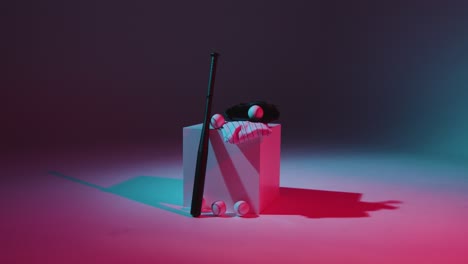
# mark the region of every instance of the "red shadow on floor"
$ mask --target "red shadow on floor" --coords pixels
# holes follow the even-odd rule
[[[338,218],[361,217],[370,217],[368,212],[386,209],[392,210],[399,208],[394,204],[400,204],[403,202],[394,200],[377,202],[367,202],[361,201],[362,193],[355,193],[331,191],[280,187],[280,197],[264,210],[261,214],[266,215],[301,215],[310,218]]]

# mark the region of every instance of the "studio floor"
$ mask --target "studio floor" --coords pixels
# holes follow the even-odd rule
[[[392,153],[357,151],[329,151],[310,148],[292,148],[281,151],[281,197],[257,217],[215,217],[191,218],[186,208],[181,208],[182,196],[182,152],[180,147],[131,147],[74,148],[44,151],[11,152],[1,157],[0,201],[2,216],[0,228],[0,263],[50,264],[95,263],[204,263],[390,263],[457,264],[468,263],[468,168],[466,164],[446,160]]]

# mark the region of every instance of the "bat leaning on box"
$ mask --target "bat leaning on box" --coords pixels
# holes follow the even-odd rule
[[[193,189],[191,205],[191,210],[190,212],[193,217],[197,217],[201,215],[203,198],[205,180],[206,170],[208,154],[210,121],[211,113],[211,109],[214,86],[216,71],[217,61],[219,54],[214,52],[209,55],[211,55],[210,72],[209,74],[208,91],[206,98],[206,102],[204,120],[202,127],[201,135],[200,140],[197,157]]]

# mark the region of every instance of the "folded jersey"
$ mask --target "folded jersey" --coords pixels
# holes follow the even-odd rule
[[[237,144],[252,140],[260,137],[270,135],[272,131],[270,127],[266,124],[257,122],[243,121],[231,121],[225,123],[220,129],[223,135],[224,141],[233,144]]]

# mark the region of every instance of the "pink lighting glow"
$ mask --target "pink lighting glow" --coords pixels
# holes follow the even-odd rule
[[[106,151],[69,155],[53,155],[9,156],[2,165],[2,174],[9,174],[10,178],[3,178],[0,186],[2,215],[0,230],[0,263],[276,263],[467,263],[468,209],[468,195],[467,168],[455,164],[428,162],[407,157],[383,155],[326,154],[289,151],[282,156],[281,179],[281,197],[257,218],[217,217],[195,218],[133,199],[130,190],[141,196],[146,189],[127,190],[133,185],[123,185],[141,176],[145,181],[162,177],[181,181],[182,173],[181,157],[177,154],[164,156],[155,152],[134,149],[123,151]],[[74,181],[52,175],[53,170],[78,180]],[[178,210],[178,205],[166,204]],[[90,184],[80,184],[79,180]]]

